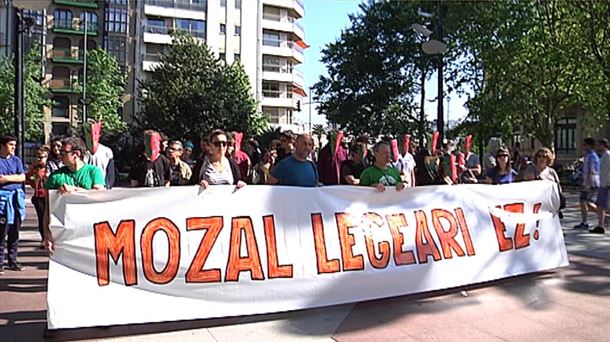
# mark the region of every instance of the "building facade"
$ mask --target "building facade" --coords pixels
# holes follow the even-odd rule
[[[303,74],[297,67],[304,62],[304,28],[298,21],[305,15],[302,0],[144,0],[137,2],[136,7],[138,25],[136,30],[135,55],[137,60],[135,64],[135,80],[140,81],[145,80],[159,63],[159,56],[171,43],[170,31],[178,29],[185,31],[204,42],[218,58],[226,63],[241,62],[249,78],[254,96],[259,104],[259,110],[269,117],[270,125],[285,128],[294,129],[293,112],[298,109],[304,95],[303,86]],[[139,112],[137,100],[133,104],[133,112]]]

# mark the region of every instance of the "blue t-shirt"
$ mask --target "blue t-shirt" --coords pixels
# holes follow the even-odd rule
[[[317,171],[313,162],[307,160],[305,161],[300,161],[296,159],[291,155],[283,159],[271,170],[271,175],[278,180],[279,185],[299,186],[308,187],[313,187],[317,186],[318,180],[318,176]]]
[[[592,150],[587,153],[583,167],[583,183],[594,188],[599,186],[600,159],[596,152]]]
[[[514,182],[518,174],[515,170],[511,168],[509,172],[506,174],[501,175],[498,168],[494,167],[487,171],[486,176],[492,179],[492,184],[505,184]]]
[[[25,173],[23,164],[20,158],[16,156],[11,155],[7,158],[0,157],[0,175],[8,175],[23,174]],[[6,183],[0,186],[0,190],[14,190],[21,189],[23,184],[22,181],[18,183]]]

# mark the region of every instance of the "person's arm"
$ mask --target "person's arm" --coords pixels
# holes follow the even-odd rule
[[[354,177],[354,175],[349,174],[344,176],[345,181],[350,185],[359,185],[360,180]]]
[[[19,173],[21,174],[4,175],[0,176],[0,184],[11,183],[18,183],[25,182],[26,177],[24,173]]]
[[[485,183],[488,184],[493,184],[493,182],[492,178],[491,178],[488,176],[486,176],[485,179]]]
[[[267,185],[274,185],[278,184],[279,180],[276,178],[271,174],[269,174],[269,175],[266,182]]]
[[[114,186],[115,180],[115,163],[113,158],[111,158],[107,166],[106,171],[105,183],[106,183],[108,189],[110,189]]]
[[[44,235],[43,241],[43,245],[47,251],[51,252],[52,254],[54,246],[53,243],[54,242],[50,228],[49,223],[50,225],[50,211],[49,198],[48,195],[45,199],[46,203],[45,204],[45,210],[43,218],[43,224],[44,230],[43,237]]]

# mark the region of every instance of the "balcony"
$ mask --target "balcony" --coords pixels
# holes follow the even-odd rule
[[[52,51],[52,59],[54,63],[78,64],[83,64],[83,55],[82,51],[78,51],[70,49],[62,48],[54,48]]]
[[[163,44],[172,44],[172,39],[169,33],[175,30],[180,30],[191,35],[196,38],[201,40],[205,40],[206,35],[206,31],[204,30],[187,29],[175,28],[167,26],[145,25],[144,28],[144,42],[148,43]]]
[[[74,25],[70,26],[69,25],[55,24],[52,30],[55,33],[71,34],[78,35],[85,35],[85,30],[78,25]],[[87,32],[87,36],[98,36],[98,30],[97,25],[89,25]]]
[[[291,83],[300,86],[298,87],[303,87],[303,73],[293,67],[273,65],[267,65],[263,64],[263,73],[262,78],[266,81],[271,81]]]
[[[193,3],[195,4],[176,2],[169,0],[145,0],[144,12],[147,16],[151,16],[171,18],[178,18],[200,20],[206,20],[207,5],[207,1],[199,3]]]
[[[147,5],[162,7],[169,8],[182,9],[196,11],[207,11],[207,1],[201,1],[198,3],[185,3],[173,0],[146,0],[143,2]]]
[[[53,93],[72,94],[79,93],[79,88],[76,82],[74,82],[69,79],[52,79],[49,84],[49,88]]]
[[[155,70],[160,64],[160,54],[158,53],[146,53],[143,58],[142,67],[144,71],[148,71],[151,72]]]
[[[97,1],[93,0],[54,0],[54,3],[58,5],[83,8],[94,9],[98,9],[99,5]]]
[[[295,18],[291,17],[282,17],[274,15],[268,14],[264,14],[262,23],[263,29],[267,29],[271,30],[291,33],[298,37],[298,39],[304,40],[305,35],[304,30],[302,24],[298,22]]]
[[[270,38],[263,38],[262,54],[271,55],[284,57],[291,58],[295,63],[299,64],[304,62],[304,53],[303,49],[294,42],[290,41],[284,41],[276,39]]]
[[[295,15],[295,17],[300,18],[304,17],[304,5],[302,0],[263,0],[263,4],[266,5],[277,7],[285,8],[291,11],[291,13]]]
[[[263,89],[262,93],[263,97],[262,98],[261,105],[265,107],[276,107],[296,109],[296,96],[294,99],[292,91],[272,90],[265,90]]]

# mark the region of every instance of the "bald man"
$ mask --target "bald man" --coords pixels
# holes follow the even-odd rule
[[[307,134],[302,134],[297,137],[294,150],[290,156],[283,159],[273,168],[266,184],[274,184],[291,186],[314,187],[318,185],[319,176],[315,164],[311,161],[308,158],[312,151],[313,147],[313,139]]]

